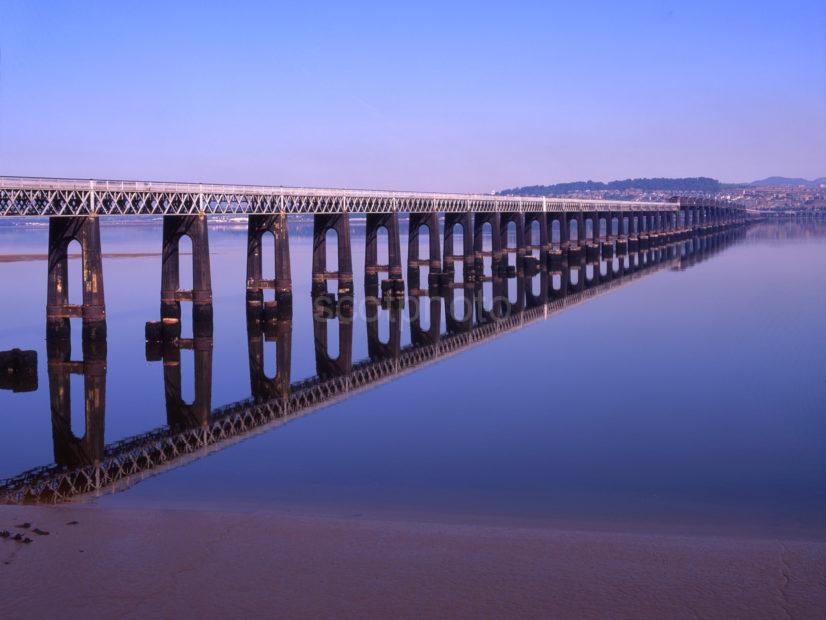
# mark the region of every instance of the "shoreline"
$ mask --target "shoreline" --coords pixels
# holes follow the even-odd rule
[[[310,516],[267,511],[237,512],[210,510],[112,508],[72,504],[57,506],[0,506],[0,530],[27,521],[50,535],[31,535],[31,545],[0,539],[0,613],[7,618],[56,615],[60,610],[90,617],[190,614],[233,615],[246,611],[259,616],[418,617],[424,616],[617,617],[816,617],[826,609],[826,542],[569,530],[556,527],[527,527],[519,523],[479,524],[349,516]]]
[[[365,498],[336,501],[312,501],[295,499],[255,501],[234,498],[214,502],[194,499],[176,500],[165,497],[132,497],[127,490],[80,497],[68,502],[51,506],[69,506],[118,511],[166,511],[198,513],[223,513],[243,515],[261,513],[289,518],[347,519],[490,527],[513,527],[529,530],[551,530],[601,534],[617,534],[714,538],[745,541],[778,540],[826,544],[826,531],[818,523],[784,520],[769,526],[766,518],[751,519],[742,511],[734,513],[721,510],[698,513],[695,504],[685,503],[644,504],[639,512],[629,512],[620,507],[608,515],[581,506],[565,511],[546,512],[529,507],[524,510],[491,510],[489,505],[465,505],[440,502],[423,504],[390,502],[383,503]]]

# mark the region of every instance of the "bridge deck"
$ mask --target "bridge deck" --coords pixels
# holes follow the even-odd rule
[[[116,216],[191,214],[240,214],[281,212],[290,213],[386,213],[397,212],[420,213],[491,212],[634,212],[649,211],[672,212],[679,210],[679,204],[672,202],[642,202],[536,197],[516,197],[492,195],[301,188],[270,186],[236,185],[15,177],[0,177],[0,217],[28,217],[96,215]]]

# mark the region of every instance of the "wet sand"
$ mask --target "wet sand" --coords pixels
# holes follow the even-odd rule
[[[0,539],[0,617],[240,617],[400,617],[731,618],[818,618],[826,615],[826,543],[714,537],[576,531],[537,526],[479,525],[451,522],[307,516],[274,512],[235,513],[211,511],[103,508],[86,504],[55,507],[0,507],[0,529],[27,532],[13,527],[26,521],[50,533],[46,536],[30,533],[31,545]]]

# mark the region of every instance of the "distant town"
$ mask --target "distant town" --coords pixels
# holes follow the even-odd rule
[[[579,198],[648,201],[666,200],[674,195],[702,197],[710,196],[743,204],[748,209],[771,212],[778,215],[786,213],[810,213],[820,215],[826,214],[826,177],[811,180],[774,177],[743,184],[726,184],[707,177],[689,178],[658,178],[630,179],[605,183],[589,181],[520,187],[500,191],[500,195],[531,196],[545,196]]]

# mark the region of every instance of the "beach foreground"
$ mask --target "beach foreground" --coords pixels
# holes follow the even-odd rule
[[[402,617],[636,617],[817,618],[826,611],[826,543],[813,542],[573,531],[534,527],[311,516],[267,512],[239,513],[180,510],[127,510],[77,505],[56,507],[0,507],[0,529],[26,533],[14,526],[29,522],[30,544],[0,539],[0,614],[3,618],[68,616],[89,618],[163,616]],[[31,533],[36,526],[49,535]]]

